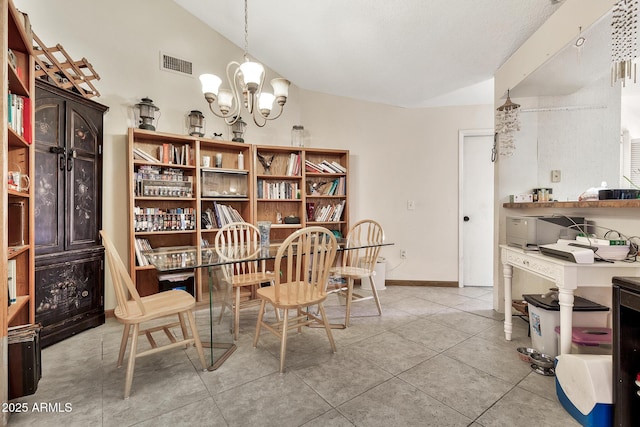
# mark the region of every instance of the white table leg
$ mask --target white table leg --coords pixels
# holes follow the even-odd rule
[[[561,289],[560,287],[559,292],[560,320],[560,343],[559,354],[566,354],[570,353],[572,338],[572,316],[574,301],[574,293],[572,289]]]
[[[504,288],[504,325],[505,339],[509,341],[511,340],[513,327],[512,322],[512,285],[513,267],[508,264],[503,264]]]

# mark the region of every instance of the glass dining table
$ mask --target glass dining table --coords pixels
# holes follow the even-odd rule
[[[239,261],[221,257],[213,247],[181,246],[159,248],[144,252],[150,264],[154,266],[159,273],[174,273],[192,271],[200,275],[201,283],[208,283],[208,311],[209,341],[203,340],[203,346],[210,349],[209,370],[212,371],[220,367],[224,362],[237,348],[234,342],[232,329],[233,315],[231,310],[227,309],[233,294],[229,281],[225,280],[222,268]],[[274,260],[280,246],[284,240],[271,240],[268,246],[262,246],[254,252],[249,260],[262,261]],[[338,247],[338,255],[345,250],[360,249],[371,247],[394,245],[391,243],[349,242],[348,247],[346,238],[337,239]],[[205,300],[204,295],[201,300]]]

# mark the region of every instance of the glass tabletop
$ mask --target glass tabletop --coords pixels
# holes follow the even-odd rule
[[[210,348],[210,363],[209,370],[216,370],[236,349],[236,345],[233,339],[232,327],[233,321],[232,311],[229,307],[233,292],[231,284],[224,277],[221,269],[240,260],[222,256],[212,247],[182,246],[173,246],[154,249],[143,253],[159,273],[175,272],[189,270],[197,270],[204,288],[208,284],[208,312],[207,317],[208,329],[208,341],[203,338],[203,346]],[[284,240],[271,240],[269,246],[260,246],[242,259],[259,261],[275,259],[279,248]],[[339,253],[350,250],[392,245],[394,243],[377,243],[350,241],[344,239],[337,239]]]
[[[163,272],[176,271],[188,269],[220,266],[233,263],[239,261],[236,259],[230,260],[219,255],[215,248],[211,247],[181,246],[173,246],[154,249],[143,253],[147,258],[150,264],[154,266],[158,271]],[[284,240],[272,240],[268,246],[261,246],[244,259],[257,260],[264,260],[275,259],[278,249]],[[389,242],[377,243],[352,241],[348,242],[344,239],[338,239],[338,252],[348,250],[361,249],[369,247],[384,246],[389,246],[394,244]]]

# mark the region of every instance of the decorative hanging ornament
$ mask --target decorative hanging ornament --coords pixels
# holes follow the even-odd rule
[[[620,79],[624,88],[627,79],[633,78],[633,82],[636,83],[636,65],[634,62],[637,57],[638,50],[637,45],[638,0],[619,0],[614,6],[612,12],[612,50],[611,83],[613,85]]]
[[[515,149],[514,132],[520,131],[519,112],[520,105],[512,102],[510,98],[510,92],[508,89],[507,99],[505,103],[499,107],[497,109],[495,124],[495,131],[498,135],[500,145],[499,154],[505,156],[512,156]]]

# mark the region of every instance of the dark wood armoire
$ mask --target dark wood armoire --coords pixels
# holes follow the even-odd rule
[[[42,347],[53,344],[79,332],[104,323],[104,252],[98,236],[102,225],[102,189],[103,117],[107,107],[69,91],[54,86],[45,81],[36,79],[35,120],[35,178],[32,183],[35,193],[35,320],[42,325],[41,342]]]

